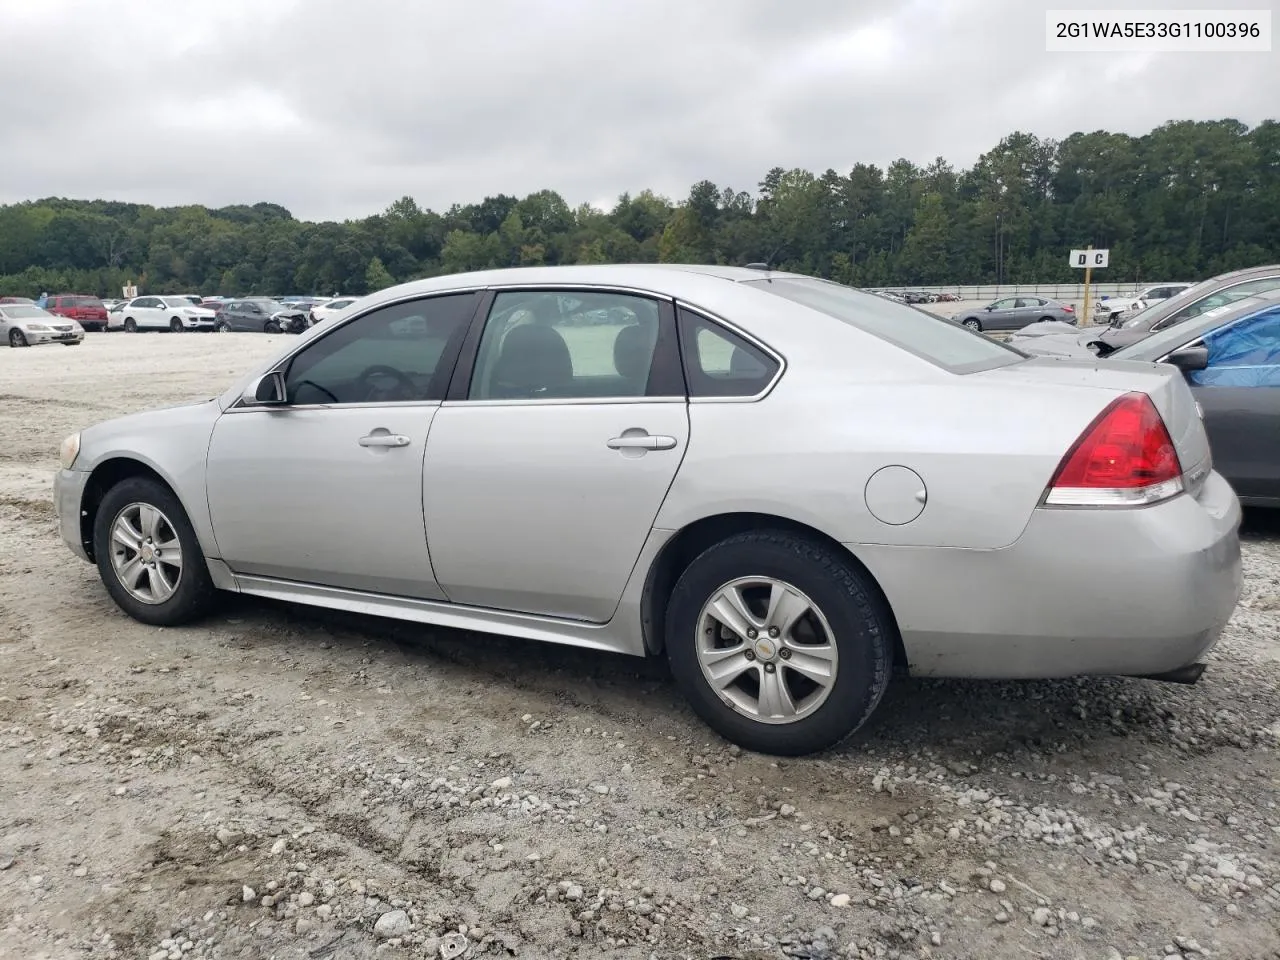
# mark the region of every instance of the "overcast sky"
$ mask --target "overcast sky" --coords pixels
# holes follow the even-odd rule
[[[773,165],[845,172],[857,161],[885,164],[900,155],[923,164],[940,155],[964,167],[1015,128],[1056,139],[1078,130],[1106,129],[1139,134],[1170,119],[1236,118],[1251,125],[1278,113],[1279,54],[1046,54],[1043,4],[1014,0],[231,0],[0,0],[0,202],[55,196],[120,199],[161,205],[278,202],[303,219],[365,217],[407,193],[430,208],[552,187],[570,202],[608,206],[619,193],[649,187],[679,200],[699,178],[750,192]],[[1160,7],[1267,7],[1270,3],[1161,0]],[[1108,7],[1106,0],[1082,3],[1059,0],[1052,7]]]

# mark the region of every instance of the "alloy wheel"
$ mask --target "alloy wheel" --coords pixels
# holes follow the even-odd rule
[[[736,579],[718,588],[699,613],[696,642],[697,657],[704,679],[722,701],[736,711],[764,724],[791,724],[813,713],[826,701],[836,681],[839,652],[826,617],[809,597],[786,581],[761,576]]]
[[[182,549],[177,531],[168,517],[152,504],[136,502],[127,505],[118,512],[111,526],[111,565],[120,583],[132,597],[146,604],[161,604],[172,597],[181,580],[183,565]]]

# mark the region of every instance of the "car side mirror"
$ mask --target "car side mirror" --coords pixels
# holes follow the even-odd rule
[[[279,406],[287,403],[284,375],[278,371],[272,371],[252,382],[242,395],[242,401],[245,405],[254,406]]]
[[[984,307],[984,309],[989,312],[991,311],[995,308],[994,304],[990,304]]]
[[[1208,347],[1201,345],[1182,347],[1170,354],[1164,361],[1178,368],[1184,373],[1189,373],[1203,370],[1208,367],[1209,355]]]

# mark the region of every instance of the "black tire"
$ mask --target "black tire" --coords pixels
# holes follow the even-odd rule
[[[264,333],[271,334],[278,334],[282,332],[282,328],[278,322],[274,320],[268,320],[264,326]]]
[[[141,622],[158,626],[175,626],[189,623],[206,615],[214,605],[217,595],[196,535],[179,500],[166,486],[150,478],[132,476],[109,489],[101,501],[95,519],[93,533],[94,554],[104,586],[118,606],[131,617]],[[121,511],[135,503],[148,504],[158,509],[167,519],[178,539],[182,550],[182,566],[174,593],[162,603],[146,603],[134,597],[121,582],[112,564],[112,527]]]
[[[1044,316],[1039,318],[1038,322],[1053,322],[1055,318],[1050,316]]]
[[[11,348],[19,348],[29,346],[24,333],[19,328],[14,328],[10,330],[8,340]]]
[[[229,324],[225,322],[216,322],[214,329],[216,333],[227,333],[232,331]]]
[[[720,735],[746,749],[773,755],[798,756],[825,750],[847,738],[865,722],[880,701],[888,685],[892,666],[894,621],[881,596],[852,560],[833,548],[791,533],[766,530],[735,535],[707,549],[686,568],[671,594],[666,617],[666,652],[675,680],[696,713]],[[811,713],[791,722],[776,724],[755,719],[722,700],[703,675],[697,652],[702,608],[724,585],[744,577],[766,577],[783,581],[806,595],[821,612],[831,630],[838,660],[829,694]]]
[[[981,322],[976,318],[970,317],[962,321],[962,325],[977,332],[981,332],[983,328]]]
[[[124,322],[124,331],[128,333],[138,333],[136,322],[133,318],[126,318]]]
[[[184,328],[181,320],[174,316],[170,321],[169,328],[170,332],[177,333],[183,332]]]

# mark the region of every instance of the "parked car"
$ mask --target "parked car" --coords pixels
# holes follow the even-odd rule
[[[141,296],[130,301],[122,309],[124,331],[132,333],[147,330],[168,330],[172,332],[181,332],[185,330],[213,330],[216,315],[213,311],[192,305],[187,298],[180,296]]]
[[[0,336],[13,348],[30,346],[47,343],[61,343],[69,346],[80,345],[86,332],[77,321],[54,315],[32,304],[18,304],[0,303]]]
[[[909,304],[919,304],[932,302],[936,301],[936,295],[918,291],[903,291],[900,295],[904,301]]]
[[[131,301],[127,300],[121,300],[108,307],[106,330],[124,330],[124,309],[128,306]]]
[[[248,298],[225,302],[216,314],[215,329],[219,332],[254,332],[277,333],[285,332],[302,333],[309,325],[306,311],[289,306],[269,298]]]
[[[808,753],[840,741],[869,717],[885,691],[895,659],[917,675],[998,678],[1124,675],[1193,682],[1240,594],[1239,502],[1212,467],[1205,432],[1186,381],[1172,366],[1036,360],[931,314],[823,280],[745,268],[651,264],[510,269],[438,277],[378,291],[341,318],[307,331],[213,400],[108,421],[65,438],[54,488],[61,535],[79,557],[96,563],[112,600],[140,622],[176,626],[211,611],[220,590],[637,655],[664,655],[695,710],[721,735],[754,751]]]
[[[1129,297],[1120,296],[1099,298],[1093,305],[1094,322],[1110,323],[1124,314],[1139,311],[1155,303],[1167,300],[1178,295],[1193,286],[1190,282],[1150,286]]]
[[[1171,298],[1157,303],[1104,329],[1087,329],[1079,332],[1053,331],[1048,335],[1029,337],[1030,329],[1010,341],[1017,348],[1034,355],[1055,356],[1081,356],[1084,350],[1099,354],[1105,354],[1140,341],[1152,334],[1187,321],[1209,311],[1259,293],[1280,288],[1280,265],[1269,265],[1235,271],[1208,279]]]
[[[50,313],[76,321],[85,330],[105,331],[107,324],[107,311],[99,297],[76,294],[63,294],[48,297],[43,308]]]
[[[5,297],[0,297],[0,305],[7,304],[15,304],[36,305],[36,301],[29,298],[13,296],[7,296]]]
[[[941,293],[936,296],[939,302],[959,302],[963,300],[963,297],[958,293]]]
[[[1190,321],[1157,332],[1140,342],[1107,355],[1104,362],[1144,361],[1170,363],[1182,370],[1201,409],[1213,456],[1214,468],[1228,480],[1245,505],[1280,508],[1280,290],[1273,290],[1207,311]]]
[[[969,312],[958,315],[953,320],[975,331],[989,331],[1018,330],[1034,322],[1047,321],[1059,321],[1073,324],[1077,322],[1073,305],[1034,295],[1023,294],[999,299],[983,307],[975,307]]]
[[[309,312],[309,320],[312,325],[331,319],[357,301],[359,297],[339,297],[312,306]]]

